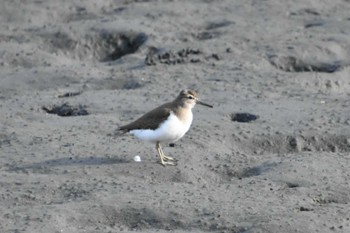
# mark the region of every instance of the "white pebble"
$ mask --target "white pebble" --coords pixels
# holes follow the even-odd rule
[[[141,162],[141,157],[137,155],[134,157],[134,161],[137,162]]]

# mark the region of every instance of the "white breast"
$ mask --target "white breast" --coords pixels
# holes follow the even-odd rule
[[[171,112],[171,113],[166,121],[162,123],[158,129],[154,130],[146,129],[148,130],[133,130],[129,132],[133,134],[133,135],[142,140],[154,143],[158,142],[156,141],[169,143],[174,142],[182,138],[189,129],[191,125],[193,118],[192,112],[190,110],[190,116],[186,119],[186,123],[179,120],[173,112]]]

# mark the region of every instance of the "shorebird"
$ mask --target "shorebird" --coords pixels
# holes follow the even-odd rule
[[[174,158],[165,155],[161,147],[160,143],[174,143],[183,137],[190,128],[193,119],[192,108],[197,104],[203,105],[212,108],[213,106],[205,103],[198,100],[197,93],[192,90],[182,90],[175,100],[164,104],[152,110],[129,124],[119,127],[119,130],[123,133],[129,132],[141,140],[154,143],[160,159],[160,163],[163,165],[176,165],[176,161]]]

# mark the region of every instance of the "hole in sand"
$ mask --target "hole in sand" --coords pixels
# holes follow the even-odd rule
[[[310,60],[304,60],[300,58],[292,56],[271,56],[269,59],[270,64],[279,69],[288,72],[317,72],[332,73],[340,70],[345,65],[339,61],[335,61],[323,62],[315,60],[314,61]]]
[[[85,35],[74,35],[70,32],[61,32],[63,31],[41,35],[48,46],[47,48],[50,52],[57,53],[64,53],[66,56],[81,60],[92,59],[104,62],[107,61],[114,61],[128,54],[135,53],[141,45],[142,45],[147,41],[148,37],[146,34],[134,32],[118,32],[106,30],[97,30]]]
[[[99,44],[98,48],[100,48],[103,55],[101,57],[101,61],[111,61],[116,60],[127,54],[135,53],[138,49],[147,39],[147,35],[143,33],[135,34],[115,34],[108,32],[101,33],[99,40],[98,39]]]

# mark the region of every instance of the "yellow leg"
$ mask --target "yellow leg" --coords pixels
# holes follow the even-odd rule
[[[166,156],[165,156],[163,151],[161,147],[159,142],[156,143],[156,148],[159,155],[160,156],[161,164],[165,166],[166,165],[176,165],[176,163],[168,160],[174,160],[173,158]]]
[[[160,145],[160,142],[159,144],[159,148],[162,154],[163,160],[166,161],[170,161],[168,160],[173,161],[177,161],[175,159],[169,156],[166,156],[163,151]]]

